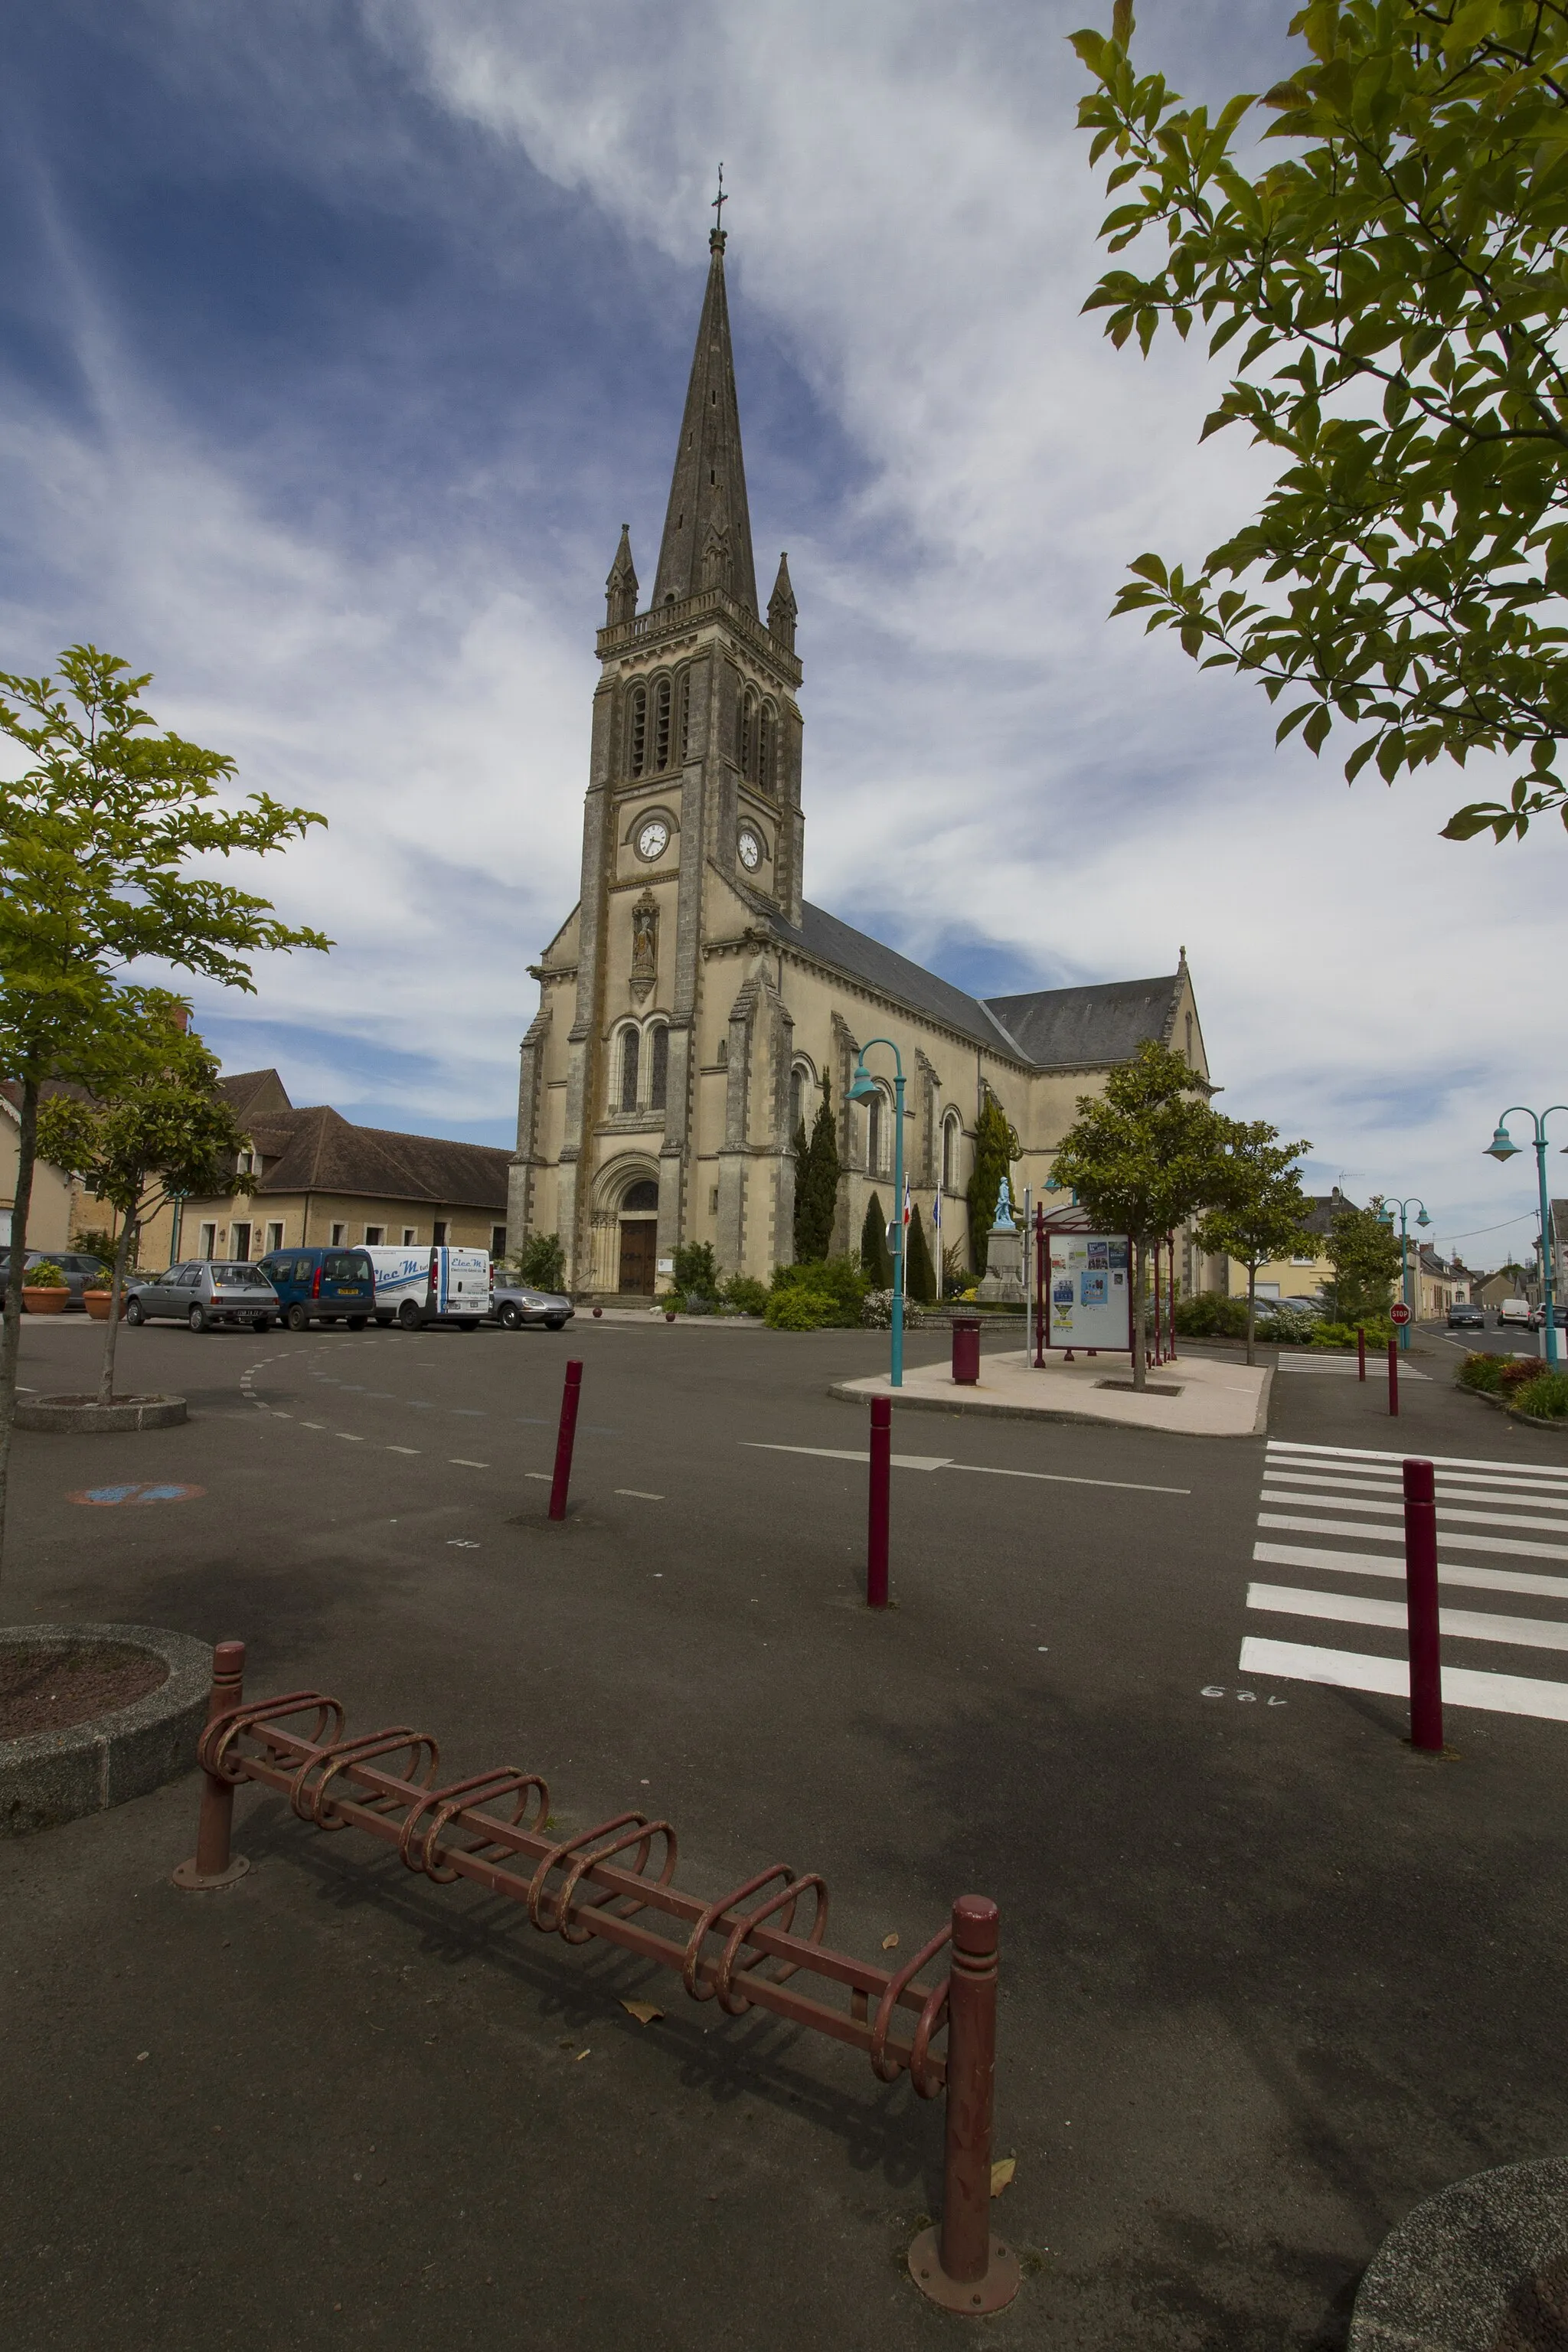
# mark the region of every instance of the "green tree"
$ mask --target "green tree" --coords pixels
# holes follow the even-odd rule
[[[913,1207],[907,1237],[907,1255],[905,1274],[906,1296],[919,1304],[935,1306],[939,1297],[939,1286],[924,1231],[921,1210],[918,1202]]]
[[[1310,1207],[1301,1191],[1297,1160],[1312,1147],[1306,1139],[1280,1145],[1277,1129],[1264,1121],[1242,1122],[1224,1120],[1224,1162],[1220,1197],[1195,1230],[1194,1240],[1201,1250],[1234,1258],[1247,1266],[1246,1360],[1255,1364],[1257,1272],[1260,1264],[1289,1255],[1314,1245],[1305,1224]]]
[[[1116,0],[1110,37],[1081,31],[1073,43],[1099,86],[1079,109],[1095,160],[1113,151],[1109,189],[1138,184],[1101,225],[1113,254],[1151,228],[1163,232],[1158,267],[1108,271],[1089,299],[1119,347],[1134,332],[1145,354],[1163,319],[1184,337],[1201,316],[1213,354],[1247,333],[1238,368],[1203,434],[1240,423],[1283,462],[1261,511],[1207,555],[1194,575],[1152,553],[1140,557],[1114,607],[1174,631],[1193,658],[1255,675],[1316,755],[1337,718],[1360,730],[1345,777],[1373,760],[1385,782],[1437,759],[1499,751],[1517,766],[1510,800],[1462,808],[1444,829],[1455,840],[1489,829],[1500,843],[1551,807],[1568,824],[1568,787],[1555,765],[1568,721],[1568,8],[1563,0],[1315,0],[1290,19],[1301,62],[1260,100],[1278,117],[1265,136],[1301,143],[1252,177],[1230,152],[1254,97],[1233,96],[1214,117],[1131,65],[1131,0]]]
[[[105,1333],[99,1402],[111,1403],[121,1304],[125,1276],[142,1223],[174,1198],[254,1192],[256,1178],[237,1172],[237,1157],[247,1147],[247,1136],[217,1084],[217,1059],[174,1015],[186,1010],[172,998],[151,1007],[148,1048],[157,1059],[147,1072],[108,1097],[47,1097],[38,1108],[38,1156],[87,1178],[99,1196],[121,1213],[121,1228],[113,1259],[110,1307]]]
[[[1022,1152],[1020,1139],[994,1097],[986,1089],[976,1121],[973,1165],[966,1192],[973,1265],[977,1280],[987,1270],[989,1233],[995,1217],[1003,1181]]]
[[[882,1290],[891,1288],[893,1282],[893,1265],[887,1236],[887,1222],[878,1194],[873,1192],[867,1205],[860,1241],[860,1261],[862,1268],[874,1289]]]
[[[1077,1119],[1059,1145],[1053,1170],[1060,1182],[1072,1188],[1095,1224],[1110,1234],[1128,1234],[1133,1244],[1133,1388],[1144,1389],[1150,1249],[1200,1211],[1224,1197],[1226,1125],[1209,1105],[1207,1086],[1181,1056],[1157,1042],[1146,1041],[1132,1058],[1111,1070],[1103,1097],[1079,1097]]]
[[[1379,1218],[1375,1204],[1364,1209],[1346,1208],[1332,1219],[1327,1251],[1334,1271],[1332,1288],[1334,1318],[1344,1325],[1386,1319],[1394,1286],[1402,1271],[1402,1248],[1397,1231]]]
[[[828,1084],[824,1080],[822,1099],[807,1142],[804,1120],[798,1129],[795,1145],[796,1176],[794,1231],[795,1258],[802,1262],[826,1261],[831,1248],[837,1211],[840,1166],[836,1129],[831,1110]]]
[[[62,653],[58,677],[1,675],[0,732],[25,754],[25,772],[0,785],[0,1072],[20,1083],[18,1162],[0,1352],[0,1544],[3,1540],[16,1393],[21,1287],[41,1087],[50,1078],[77,1082],[101,1093],[158,1071],[160,992],[124,975],[146,959],[251,992],[250,957],[261,950],[329,947],[320,932],[282,923],[268,899],[186,868],[197,857],[275,852],[323,819],[258,793],[229,808],[217,796],[234,772],[233,761],[168,732],[157,734],[137,698],[151,677],[131,676],[126,663],[87,645]]]
[[[519,1278],[523,1285],[548,1292],[559,1293],[563,1290],[565,1277],[564,1251],[558,1233],[532,1234],[522,1246],[517,1260]]]
[[[692,1242],[678,1245],[673,1255],[673,1286],[679,1294],[716,1302],[720,1295],[720,1280],[711,1244]]]

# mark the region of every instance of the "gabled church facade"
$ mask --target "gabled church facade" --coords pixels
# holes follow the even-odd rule
[[[542,1003],[524,1040],[507,1223],[512,1249],[537,1232],[560,1234],[574,1293],[655,1295],[679,1244],[710,1241],[721,1270],[766,1276],[794,1256],[794,1138],[829,1091],[843,1169],[835,1248],[855,1245],[873,1192],[891,1216],[894,1110],[889,1055],[871,1057],[886,1096],[868,1106],[845,1101],[862,1043],[891,1037],[906,1072],[905,1171],[928,1221],[940,1193],[942,1242],[968,1241],[963,1202],[978,1111],[990,1094],[1015,1124],[1025,1150],[1016,1181],[1041,1187],[1077,1102],[1147,1037],[1163,1041],[1208,1075],[1186,955],[1168,976],[978,1000],[804,899],[801,683],[788,559],[781,558],[764,623],[759,613],[724,278],[725,233],[716,230],[652,597],[644,611],[626,529],[608,577],[584,805],[580,901],[531,970]]]

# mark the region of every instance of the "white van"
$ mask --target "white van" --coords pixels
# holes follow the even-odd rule
[[[370,1258],[374,1274],[374,1312],[376,1323],[384,1328],[395,1322],[405,1329],[417,1329],[431,1322],[452,1321],[473,1330],[489,1313],[491,1281],[489,1252],[482,1249],[437,1245],[403,1247],[368,1246],[361,1254]]]
[[[1529,1302],[1521,1297],[1507,1297],[1500,1304],[1500,1327],[1530,1328],[1531,1309]]]

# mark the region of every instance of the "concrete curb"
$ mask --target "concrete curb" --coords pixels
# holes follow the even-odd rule
[[[1364,2276],[1356,2298],[1348,2341],[1349,2352],[1540,2352],[1563,2342],[1563,2309],[1568,2298],[1568,2160],[1559,2157],[1499,2168],[1454,2184],[1416,2208],[1386,2239]]]
[[[194,1766],[196,1738],[205,1718],[212,1675],[211,1647],[185,1635],[140,1624],[78,1623],[0,1627],[0,1649],[21,1650],[112,1644],[153,1653],[168,1664],[168,1679],[146,1696],[108,1715],[61,1729],[0,1742],[0,1835],[28,1835],[150,1792]]]
[[[163,1394],[132,1398],[108,1406],[79,1396],[17,1398],[15,1412],[16,1425],[26,1430],[62,1433],[114,1433],[181,1425],[187,1422],[187,1405],[184,1397]]]
[[[1065,1408],[1016,1405],[975,1398],[963,1402],[900,1391],[892,1395],[898,1410],[942,1413],[956,1417],[973,1416],[1037,1423],[1068,1423],[1135,1435],[1233,1438],[1256,1436],[1267,1433],[1272,1371],[1263,1367],[1264,1376],[1253,1423],[1247,1431],[1195,1432],[1161,1428],[1142,1429],[1138,1423]],[[868,1393],[847,1383],[833,1383],[826,1391],[831,1398],[864,1407]]]

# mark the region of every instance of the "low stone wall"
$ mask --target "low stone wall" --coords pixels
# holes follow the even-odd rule
[[[187,1422],[186,1399],[163,1393],[121,1397],[106,1405],[85,1394],[17,1397],[15,1414],[16,1426],[27,1430],[58,1433],[121,1433],[176,1426]]]
[[[104,1717],[0,1743],[0,1835],[27,1835],[147,1793],[194,1767],[196,1740],[206,1715],[212,1675],[211,1647],[183,1634],[139,1624],[79,1623],[0,1628],[0,1651],[112,1646],[145,1651],[165,1662],[168,1678],[145,1696]]]

